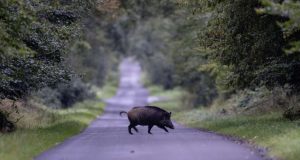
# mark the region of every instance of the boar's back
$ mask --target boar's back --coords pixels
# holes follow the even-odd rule
[[[128,113],[128,117],[130,121],[130,122],[141,125],[157,124],[162,120],[164,119],[165,113],[167,113],[166,111],[160,108],[153,106],[147,106],[143,107],[135,107],[131,110]]]

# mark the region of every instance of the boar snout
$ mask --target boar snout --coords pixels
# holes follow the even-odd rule
[[[171,120],[167,120],[165,124],[165,126],[171,129],[174,129],[174,125],[172,124]]]

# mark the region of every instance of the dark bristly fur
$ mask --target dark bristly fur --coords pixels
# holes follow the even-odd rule
[[[128,131],[131,135],[132,134],[131,129],[133,128],[137,133],[138,131],[136,127],[137,125],[148,126],[148,133],[152,135],[151,130],[154,125],[168,132],[167,128],[166,127],[173,129],[174,129],[174,127],[172,123],[170,118],[171,116],[171,112],[168,112],[158,107],[154,106],[146,106],[142,107],[133,107],[130,111],[126,112],[125,111],[121,111],[120,114],[121,115],[124,113],[126,113],[128,117],[128,119],[130,123],[128,127]]]

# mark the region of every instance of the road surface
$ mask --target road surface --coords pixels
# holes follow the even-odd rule
[[[171,130],[167,133],[157,127],[153,127],[151,136],[147,132],[147,127],[138,126],[139,134],[133,131],[134,135],[130,135],[127,130],[128,122],[126,116],[122,117],[119,116],[119,111],[123,110],[127,111],[133,106],[145,105],[149,100],[148,92],[139,82],[141,74],[141,68],[139,64],[131,58],[126,58],[120,65],[120,79],[119,88],[115,96],[107,101],[107,105],[104,114],[100,116],[90,124],[90,126],[78,135],[70,138],[64,142],[41,154],[34,159],[39,160],[261,160],[262,158],[252,150],[244,145],[237,144],[221,136],[215,134],[175,125],[175,130]]]

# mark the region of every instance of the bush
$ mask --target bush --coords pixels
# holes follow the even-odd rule
[[[291,120],[295,120],[300,119],[300,96],[299,96],[294,95],[290,97],[288,103],[289,101],[288,106],[288,108],[284,111],[283,116],[288,119]]]
[[[265,87],[256,88],[255,90],[246,90],[238,91],[237,93],[233,94],[227,99],[225,101],[220,98],[216,100],[213,106],[219,113],[225,114],[244,114],[248,115],[259,114],[263,114],[273,112],[282,112],[285,117],[293,120],[299,117],[300,105],[299,105],[300,96],[291,92],[293,90],[288,85],[284,87],[276,87],[272,89],[269,89]]]
[[[79,79],[74,79],[76,80],[72,80],[69,84],[59,84],[57,88],[52,88],[46,87],[35,93],[34,92],[34,97],[36,97],[37,101],[38,101],[52,108],[66,108],[70,107],[77,102],[84,101],[82,100],[93,98],[95,97],[95,92],[94,94],[91,90],[91,86],[88,85],[84,83]]]
[[[69,80],[70,74],[64,66],[61,66],[62,56],[66,54],[67,50],[74,39],[79,37],[80,25],[79,19],[86,14],[92,4],[92,1],[75,1],[71,4],[67,4],[58,1],[42,0],[33,1],[1,0],[0,3],[0,74],[0,99],[10,98],[14,100],[21,99],[28,95],[32,90],[36,90],[49,85],[54,85],[64,80]]]
[[[12,122],[7,119],[7,115],[3,113],[0,111],[0,132],[10,132],[14,131],[15,127],[15,126]]]

